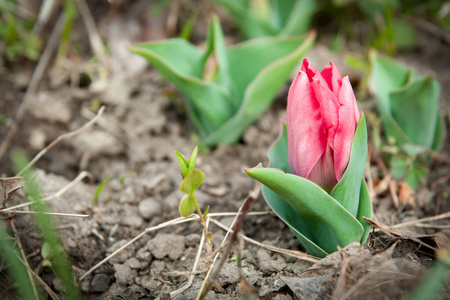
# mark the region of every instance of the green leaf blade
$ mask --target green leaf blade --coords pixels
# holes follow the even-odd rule
[[[205,176],[204,172],[198,169],[194,169],[185,177],[181,184],[180,189],[183,192],[191,195],[200,187],[203,182],[205,178]]]
[[[346,170],[342,178],[332,190],[331,196],[342,204],[344,208],[354,216],[356,217],[358,210],[360,200],[361,182],[363,178],[368,153],[367,132],[366,120],[364,114],[362,115],[353,139],[350,159]]]
[[[343,247],[354,241],[360,241],[364,231],[362,225],[334,199],[321,188],[315,184],[308,180],[295,175],[285,173],[277,169],[256,167],[245,172],[249,175],[262,183],[274,192],[292,208],[288,210],[286,205],[277,205],[278,199],[265,199],[271,204],[272,202],[275,211],[286,223],[291,224],[295,221],[289,218],[292,214],[292,209],[296,212],[295,219],[301,220],[302,228],[295,228],[301,233],[321,248],[324,252],[329,253],[336,251],[338,245]]]
[[[182,217],[187,217],[193,213],[195,209],[195,196],[185,194],[182,198],[179,205],[179,212]]]

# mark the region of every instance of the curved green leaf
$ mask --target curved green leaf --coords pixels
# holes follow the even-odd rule
[[[332,197],[342,204],[345,209],[354,216],[356,217],[358,210],[360,199],[361,182],[363,178],[368,153],[367,132],[366,122],[364,114],[362,114],[353,139],[351,153],[349,163],[343,176],[333,189],[331,193]]]
[[[438,113],[439,99],[441,89],[439,83],[430,76],[415,80],[401,88],[391,92],[389,96],[390,109],[392,116],[405,133],[413,143],[425,146],[431,148],[435,134],[436,128],[436,117]]]
[[[360,198],[359,203],[358,212],[356,217],[357,219],[363,227],[364,231],[360,241],[360,242],[362,246],[366,242],[370,232],[371,225],[364,220],[363,217],[370,218],[372,217],[372,204],[366,183],[363,178],[361,184]]]
[[[223,87],[215,82],[207,82],[201,79],[203,68],[203,53],[183,39],[178,38],[162,41],[152,42],[134,45],[128,49],[132,52],[141,55],[145,58],[173,83],[188,97],[187,106],[190,117],[194,125],[201,135],[205,135],[211,133],[232,116],[233,112],[229,92]]]
[[[181,216],[186,217],[187,217],[193,213],[195,209],[195,202],[194,198],[195,196],[185,194],[182,198],[179,205],[179,212]]]
[[[254,13],[250,10],[248,0],[214,0],[218,3],[225,7],[228,11],[233,20],[237,25],[239,29],[246,38],[252,38],[264,36],[271,36],[276,35],[277,29],[273,27],[271,23],[264,20],[258,15]]]
[[[204,172],[199,169],[194,169],[184,178],[179,189],[183,192],[187,194],[192,194],[200,187],[204,180],[205,176]]]
[[[252,41],[245,45],[235,48],[236,53],[230,50],[230,64],[234,67],[231,71],[236,84],[247,86],[241,106],[237,113],[213,133],[204,138],[204,144],[211,146],[219,143],[230,144],[235,143],[240,137],[248,126],[254,122],[270,105],[279,91],[288,79],[294,67],[312,45],[315,38],[315,33],[311,33],[305,39],[295,38],[271,38],[259,39],[259,41]],[[258,51],[258,46],[264,45],[265,46],[272,45],[270,52],[279,55],[283,53],[277,51],[278,47],[282,47],[286,43],[292,45],[296,40],[298,47],[288,55],[274,61],[259,71],[258,70],[262,63],[267,63],[268,58],[263,54],[268,52],[261,48]],[[247,59],[255,63],[255,65],[249,64]],[[252,77],[251,83],[244,85]],[[242,69],[248,67],[246,71]]]
[[[290,207],[283,205],[278,205],[281,199],[272,199],[268,193],[267,203],[275,205],[272,206],[279,211],[274,210],[285,222],[289,224],[313,243],[321,248],[324,252],[329,253],[336,251],[338,245],[343,247],[354,241],[360,241],[364,231],[362,225],[348,212],[344,208],[340,203],[333,198],[325,191],[314,183],[301,177],[291,174],[287,174],[277,169],[257,167],[252,169],[246,170],[247,174],[259,181],[281,197]],[[292,215],[292,209],[296,212],[293,219],[291,219]],[[304,247],[315,247],[311,243]]]

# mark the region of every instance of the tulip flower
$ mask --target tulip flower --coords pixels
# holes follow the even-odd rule
[[[260,164],[254,168],[245,170],[247,174],[259,181],[263,184],[263,194],[266,201],[274,211],[290,228],[308,252],[319,257],[323,257],[337,250],[337,246],[344,247],[355,240],[364,244],[368,237],[370,226],[363,217],[370,218],[372,210],[367,187],[363,177],[367,156],[367,130],[364,114],[359,111],[348,77],[343,78],[335,65],[331,63],[320,72],[304,59],[302,69],[294,80],[289,91],[287,109],[287,124],[283,124],[281,134],[269,153],[270,168],[263,168]]]
[[[348,76],[343,78],[334,64],[330,63],[320,72],[310,64],[308,60],[304,59],[302,69],[295,78],[289,90],[287,108],[287,128],[289,152],[288,154],[289,164],[294,174],[308,179],[327,189],[331,190],[341,178],[347,166],[350,156],[351,147],[354,135],[360,116],[355,97]]]

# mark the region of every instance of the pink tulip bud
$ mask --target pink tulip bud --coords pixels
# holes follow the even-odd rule
[[[345,171],[349,161],[353,138],[360,118],[360,113],[348,76],[343,78],[335,65],[331,62],[320,72],[304,58],[302,69],[295,78],[290,88],[288,96],[287,109],[288,157],[291,169],[297,175],[309,179],[327,190],[331,190],[341,178]]]

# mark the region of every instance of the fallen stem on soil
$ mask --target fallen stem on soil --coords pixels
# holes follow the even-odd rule
[[[87,218],[91,215],[80,214],[62,213],[50,212],[46,212],[28,211],[22,211],[12,210],[14,211],[9,211],[13,214],[42,214],[54,216],[69,217],[83,218]],[[2,211],[0,211],[0,213],[5,213]]]
[[[181,293],[185,290],[191,286],[197,272],[197,268],[199,263],[201,254],[206,238],[205,231],[204,232],[203,230],[201,239],[199,244],[198,249],[193,266],[192,270],[189,276],[188,282],[184,285],[178,289],[172,292],[170,292],[170,296],[173,297]],[[207,218],[206,222],[206,226],[208,229],[209,225],[209,218]]]
[[[217,278],[230,253],[234,243],[236,240],[239,232],[245,221],[246,216],[251,206],[254,201],[258,196],[260,191],[260,184],[255,189],[251,191],[244,204],[242,207],[242,213],[240,214],[236,223],[234,226],[234,230],[231,234],[228,243],[220,260],[218,264],[215,268],[211,267],[195,299],[197,300],[202,299],[206,296],[211,289],[216,283]]]
[[[20,176],[20,175],[31,167],[44,155],[52,148],[57,144],[63,140],[66,139],[70,138],[83,132],[93,125],[101,116],[105,110],[105,106],[102,106],[99,110],[96,116],[88,122],[78,129],[74,131],[66,133],[57,137],[55,140],[42,150],[15,176]]]
[[[312,262],[314,263],[319,261],[320,259],[302,252],[294,250],[286,249],[264,244],[248,237],[240,233],[239,236],[248,242],[271,251],[283,254],[294,257],[300,259]],[[215,223],[218,226],[228,232],[233,232],[233,230],[217,220],[211,218],[211,222]]]
[[[96,269],[103,264],[123,250],[145,235],[147,233],[156,230],[160,229],[177,224],[188,222],[195,220],[196,220],[195,215],[186,218],[182,217],[181,217],[165,222],[153,227],[147,228],[145,230],[112,253],[89,270],[79,278],[79,281],[82,281],[84,279]]]
[[[401,223],[391,226],[391,228],[398,228],[402,227],[415,226],[418,224],[425,222],[440,220],[446,218],[450,217],[450,212],[447,212],[442,214],[430,217],[428,217],[416,220],[404,222],[405,223]]]
[[[82,171],[76,178],[53,195],[42,198],[43,199],[39,201],[49,201],[58,198],[71,189],[78,183],[82,181],[83,179],[87,177],[91,177],[90,173],[86,171]],[[18,205],[7,208],[0,210],[0,213],[4,213],[6,212],[15,210],[19,208],[29,206],[37,202],[35,201],[32,201],[24,203]]]

